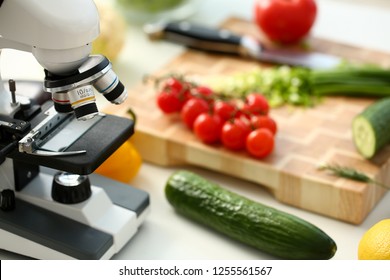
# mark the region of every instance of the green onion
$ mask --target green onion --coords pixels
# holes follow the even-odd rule
[[[271,106],[275,107],[287,104],[307,107],[316,105],[325,96],[335,95],[354,96],[358,97],[362,96],[378,98],[383,97],[390,96],[390,69],[385,69],[371,65],[352,66],[347,64],[343,64],[336,68],[324,70],[312,70],[304,68],[284,66],[277,67],[259,68],[246,72],[238,73],[231,76],[226,76],[209,80],[209,85],[216,91],[226,95],[239,96],[243,97],[252,92],[259,92],[264,94],[270,102]]]
[[[326,70],[314,70],[310,72],[310,76],[313,93],[319,95],[332,95],[337,94],[339,95],[344,94],[358,96],[385,97],[390,95],[390,70],[369,65],[367,66],[343,67]]]

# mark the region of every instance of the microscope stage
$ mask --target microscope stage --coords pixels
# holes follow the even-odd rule
[[[105,115],[96,122],[80,137],[71,144],[65,151],[77,151],[86,150],[85,154],[66,156],[43,156],[26,153],[22,153],[15,151],[9,154],[8,157],[21,162],[27,162],[42,166],[77,174],[83,175],[87,175],[93,172],[101,164],[124,142],[131,137],[134,132],[134,124],[133,120],[111,115]]]

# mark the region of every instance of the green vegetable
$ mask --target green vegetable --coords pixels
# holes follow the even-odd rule
[[[329,259],[333,257],[337,249],[335,242],[325,233],[317,227],[295,216],[264,205],[229,191],[212,182],[198,175],[191,172],[181,170],[172,174],[166,183],[165,192],[167,198],[171,205],[180,213],[188,217],[253,247],[282,259]]]
[[[375,102],[369,106],[361,113],[355,117],[352,123],[352,128],[353,140],[357,149],[362,156],[366,158],[371,158],[380,150],[385,146],[390,143],[390,97],[387,97]]]
[[[360,95],[364,96],[381,97],[390,96],[390,69],[384,69],[370,65],[364,66],[348,66],[327,70],[313,70],[310,76],[313,94],[320,95],[327,95],[338,94],[359,96]]]
[[[278,67],[258,68],[248,72],[240,73],[230,76],[209,80],[210,87],[224,95],[244,96],[252,92],[261,92],[266,96],[273,107],[289,104],[296,106],[315,106],[324,96],[335,95],[381,97],[390,96],[390,70],[370,65],[357,66],[353,66],[345,64],[333,69],[321,70],[315,70],[297,67],[282,66]]]
[[[298,106],[313,106],[318,102],[318,98],[312,94],[309,76],[310,76],[310,70],[304,68],[294,67],[282,66],[280,67],[258,68],[248,72],[237,73],[231,76],[227,76],[210,79],[207,83],[217,92],[221,95],[240,97],[244,97],[253,92],[260,92],[266,96],[271,106],[276,107],[286,104],[290,104]]]
[[[121,3],[122,7],[124,7],[137,11],[143,12],[154,13],[162,12],[173,8],[185,2],[187,0],[117,0],[120,5]]]
[[[390,189],[390,187],[379,182],[373,179],[364,173],[353,168],[337,165],[325,165],[318,168],[321,170],[327,170],[331,172],[334,175],[339,177],[348,179],[359,182],[369,183],[388,189]]]

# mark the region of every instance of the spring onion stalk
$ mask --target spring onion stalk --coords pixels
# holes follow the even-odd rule
[[[312,90],[315,94],[324,95],[343,94],[360,96],[361,95],[376,97],[385,97],[390,95],[390,70],[368,65],[369,66],[351,67],[343,67],[327,70],[321,70],[311,71],[310,76],[312,86]]]

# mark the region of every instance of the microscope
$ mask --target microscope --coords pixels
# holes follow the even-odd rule
[[[149,196],[146,192],[93,173],[120,145],[129,139],[135,130],[133,120],[99,112],[96,103],[95,90],[111,103],[120,104],[127,98],[127,91],[116,75],[109,60],[101,55],[91,55],[91,43],[99,34],[99,15],[93,0],[0,0],[0,49],[12,49],[31,53],[44,69],[44,81],[4,81],[0,78],[0,249],[37,259],[110,259],[123,248],[136,233],[149,212]]]

